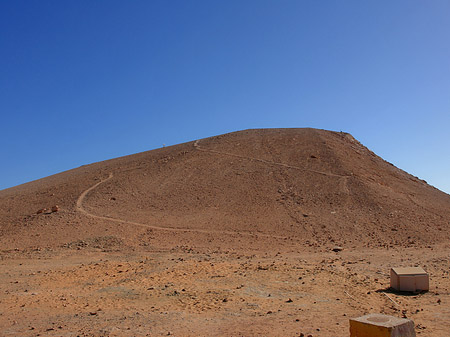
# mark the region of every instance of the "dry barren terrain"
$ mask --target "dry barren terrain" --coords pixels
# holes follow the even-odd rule
[[[0,336],[294,336],[348,336],[348,318],[372,312],[379,312],[413,319],[419,336],[439,337],[450,336],[450,196],[388,163],[363,146],[349,134],[311,129],[268,129],[237,132],[88,165],[0,192]],[[422,266],[430,273],[431,289],[425,293],[397,293],[389,290],[389,270],[392,266]],[[338,245],[344,250],[332,251]]]

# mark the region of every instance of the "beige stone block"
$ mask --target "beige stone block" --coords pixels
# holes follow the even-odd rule
[[[423,275],[417,275],[415,279],[416,283],[416,289],[419,290],[424,291],[428,291],[429,289],[429,275],[427,274]]]
[[[382,314],[369,314],[361,317],[350,319],[350,337],[415,337],[414,322],[408,319],[399,318]]]
[[[398,277],[399,281],[399,290],[404,291],[408,291],[412,292],[416,291],[416,286],[415,277],[413,274],[412,276],[408,275],[401,275]]]
[[[429,276],[422,268],[418,267],[411,267],[403,268],[399,267],[397,268],[392,268],[390,272],[390,286],[394,289],[400,291],[429,291]]]

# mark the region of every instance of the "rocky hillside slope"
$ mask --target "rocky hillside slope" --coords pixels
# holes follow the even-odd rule
[[[422,246],[448,240],[450,231],[450,196],[392,165],[376,155],[348,134],[314,129],[264,129],[241,131],[92,164],[12,188],[0,191],[0,244],[2,249],[9,249],[42,246],[51,247],[96,237],[113,237],[132,246],[143,245],[157,235],[158,242],[188,235],[193,239],[227,241],[230,245],[243,244],[236,237],[256,235],[267,238],[279,238],[278,245],[287,239],[292,243],[319,246],[334,244],[357,246]],[[51,206],[59,205],[57,212],[51,212]]]

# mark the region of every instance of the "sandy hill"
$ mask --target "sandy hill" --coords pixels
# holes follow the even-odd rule
[[[349,246],[371,246],[414,245],[423,246],[448,240],[450,231],[450,196],[383,160],[348,134],[314,129],[265,129],[241,131],[101,162],[85,166],[12,188],[0,191],[0,245],[1,249],[62,246],[81,240],[117,240],[131,246],[183,242],[211,242],[220,246],[241,244],[244,237],[265,240],[278,240],[275,248],[284,242],[314,246],[340,245]],[[36,214],[38,210],[58,205],[59,211]]]

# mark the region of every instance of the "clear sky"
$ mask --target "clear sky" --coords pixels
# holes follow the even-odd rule
[[[25,1],[0,1],[0,190],[9,187],[93,162],[247,128],[311,127],[348,132],[384,159],[450,194],[450,1],[446,0],[328,0],[253,0],[158,1],[110,0]]]

